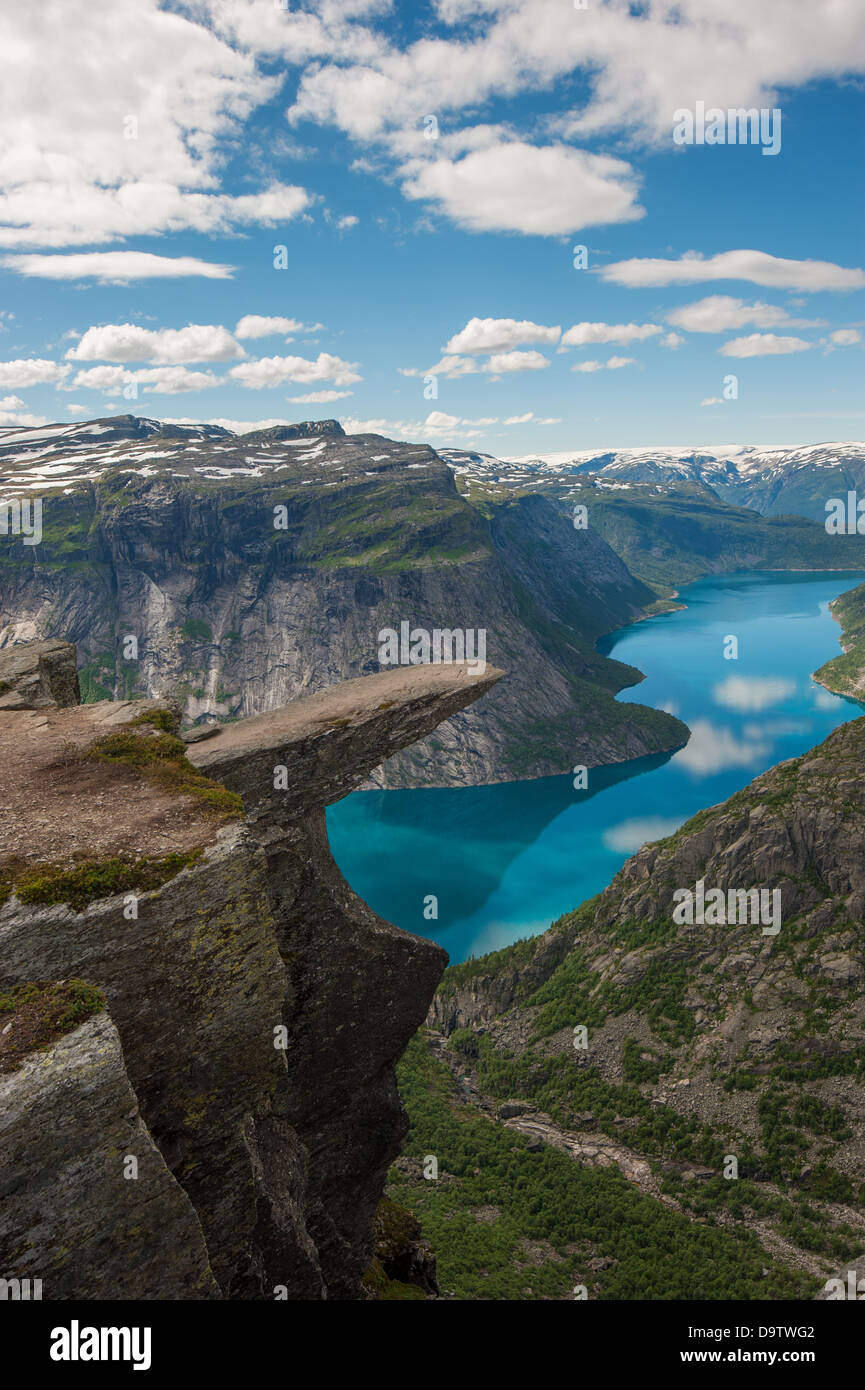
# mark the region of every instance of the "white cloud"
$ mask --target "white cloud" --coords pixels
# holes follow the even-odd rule
[[[220,325],[191,324],[181,329],[165,329],[151,330],[127,323],[92,326],[83,335],[77,345],[66,353],[67,359],[77,361],[112,361],[117,362],[146,361],[160,363],[184,363],[202,361],[223,361],[244,357],[244,350],[227,329]]]
[[[515,351],[493,354],[484,366],[483,370],[498,374],[505,374],[527,370],[538,370],[550,366],[549,361],[541,352],[533,351]]]
[[[683,344],[686,340],[684,336],[675,332],[669,332],[662,337],[659,341],[661,346],[674,350]]]
[[[735,279],[747,281],[767,287],[813,292],[823,290],[850,290],[865,286],[865,271],[857,268],[844,268],[830,262],[784,259],[756,250],[736,250],[705,257],[693,250],[676,259],[637,258],[613,263],[598,272],[603,280],[633,288],[696,283],[704,281]]]
[[[458,225],[472,231],[512,231],[545,236],[566,234],[580,228],[637,220],[645,214],[636,202],[638,178],[629,163],[612,157],[595,155],[563,145],[538,147],[514,140],[490,147],[474,150],[456,161],[443,156],[430,160],[418,159],[407,162],[403,192],[407,198],[431,202]]]
[[[738,711],[750,713],[759,712],[792,697],[796,691],[796,683],[788,678],[770,677],[765,678],[732,676],[713,687],[712,694],[716,703]]]
[[[841,346],[852,346],[857,344],[862,341],[861,334],[857,329],[842,329],[833,331],[829,336],[831,342],[836,345]]]
[[[809,349],[813,345],[801,338],[790,336],[778,336],[772,333],[764,334],[756,333],[729,341],[718,350],[722,355],[740,358],[771,355],[784,355]]]
[[[234,331],[237,339],[256,339],[271,336],[293,334],[305,328],[297,319],[275,316],[245,315],[239,320]]]
[[[551,425],[561,423],[561,417],[551,417],[543,418],[535,416],[533,412],[529,411],[521,415],[508,417],[503,420],[503,424],[507,426],[517,425],[531,422],[536,425]],[[495,419],[490,420],[466,421],[463,423],[482,425],[496,423]]]
[[[313,360],[295,356],[280,357],[276,356],[243,363],[230,369],[230,376],[249,389],[262,389],[276,387],[291,381],[303,384],[332,380],[337,386],[351,385],[363,378],[354,370],[359,364],[346,362],[336,356],[322,352]]]
[[[48,417],[27,413],[21,413],[14,411],[5,411],[0,408],[0,427],[40,427],[49,423]]]
[[[251,421],[241,421],[220,417],[202,420],[200,416],[194,417],[161,417],[165,423],[183,425],[207,424],[221,427],[233,433],[242,435],[252,431],[270,428],[276,426],[287,426],[297,423],[296,418],[291,419],[280,417],[276,417]]]
[[[2,258],[2,264],[24,276],[58,280],[91,278],[110,283],[122,283],[139,279],[200,277],[223,279],[232,277],[234,267],[200,260],[194,257],[168,257],[142,252],[113,251],[53,255],[33,254],[9,255]]]
[[[102,365],[77,372],[70,389],[89,389],[101,391],[108,395],[119,395],[124,387],[133,383],[141,385],[148,394],[175,394],[213,388],[225,384],[222,379],[208,372],[191,371],[184,366],[168,366],[148,368],[130,371],[123,367]]]
[[[327,403],[353,395],[352,391],[328,390],[322,390],[288,398],[291,403],[310,404]]]
[[[49,360],[29,358],[0,362],[0,387],[8,387],[14,389],[23,389],[31,386],[61,381],[69,372],[69,367]]]
[[[604,362],[593,359],[576,364],[570,369],[575,372],[590,373],[606,369],[616,370],[635,363],[636,359],[613,355]]]
[[[743,300],[723,295],[712,295],[672,311],[667,316],[668,322],[691,332],[715,333],[733,330],[752,325],[759,328],[769,328],[792,323],[783,309],[760,302],[748,303]]]
[[[722,398],[716,397],[711,397],[707,398],[704,398],[700,403],[701,408],[718,404],[723,404]]]
[[[81,417],[89,415],[89,409],[87,406],[76,403],[68,403],[66,409],[70,415]]]
[[[108,8],[81,0],[66,0],[49,14],[29,6],[5,6],[0,14],[0,48],[8,56],[0,97],[0,121],[5,133],[0,159],[0,245],[62,246],[188,229],[224,233],[239,225],[282,223],[302,213],[312,200],[305,190],[273,183],[261,191],[230,198],[217,189],[226,147],[236,139],[253,107],[272,98],[283,79],[260,71],[254,53],[230,46],[201,24],[152,0],[114,0]],[[41,79],[32,81],[36,65]]]
[[[455,379],[465,375],[477,373],[482,369],[474,359],[457,355],[449,355],[444,357],[435,365],[425,369],[411,368],[397,368],[400,374],[406,376],[414,376],[439,375],[451,379]]]
[[[623,324],[608,324],[601,322],[581,322],[574,325],[563,334],[561,340],[561,347],[582,346],[613,343],[624,346],[633,341],[642,341],[663,332],[661,326],[652,323],[642,324],[631,323]]]
[[[464,328],[454,335],[442,349],[443,354],[483,354],[503,351],[525,343],[539,343],[552,344],[558,341],[561,331],[561,326],[547,326],[524,320],[518,321],[511,318],[483,318],[473,317],[466,324]]]
[[[728,0],[720,10],[713,0],[680,0],[676,3],[590,5],[585,15],[555,0],[438,0],[436,11],[444,25],[460,25],[453,35],[425,33],[401,50],[372,26],[358,25],[348,52],[344,32],[327,33],[331,18],[318,21],[302,11],[287,20],[282,44],[325,61],[310,63],[301,80],[291,119],[334,123],[357,140],[405,144],[405,132],[419,132],[424,113],[436,113],[445,132],[448,114],[478,107],[493,96],[516,96],[525,91],[551,91],[580,71],[580,107],[554,123],[567,137],[623,129],[629,137],[671,146],[672,112],[702,97],[708,106],[771,106],[777,88],[795,87],[811,80],[862,71],[865,48],[865,18],[858,0],[835,0],[830,19],[818,6],[798,6],[792,19],[787,0]],[[247,26],[274,29],[272,18],[249,16],[267,6],[241,6]],[[225,12],[224,2],[209,0],[212,7]],[[465,119],[449,122],[464,128]]]
[[[448,379],[458,379],[464,376],[482,373],[498,375],[530,370],[539,370],[549,365],[549,360],[537,350],[514,350],[507,352],[494,354],[482,363],[473,358],[451,354],[441,359],[438,363],[426,368],[397,368],[400,374],[409,377],[442,376]]]
[[[25,407],[25,402],[20,398],[13,395],[0,398],[0,411],[5,412],[14,411]]]

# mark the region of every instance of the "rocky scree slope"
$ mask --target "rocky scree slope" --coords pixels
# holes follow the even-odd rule
[[[84,700],[145,695],[180,700],[185,723],[249,717],[339,680],[379,671],[379,631],[407,622],[414,628],[486,630],[486,660],[509,673],[481,707],[462,713],[372,774],[376,786],[471,784],[560,773],[579,763],[591,766],[671,750],[687,741],[687,728],[669,714],[613,699],[617,691],[640,680],[642,674],[595,651],[596,637],[643,615],[656,595],[632,576],[597,532],[577,532],[559,508],[543,497],[509,497],[480,511],[458,494],[451,471],[432,449],[369,435],[346,436],[333,420],[234,436],[213,427],[179,427],[123,416],[87,424],[0,433],[1,497],[43,499],[42,541],[32,546],[10,534],[0,544],[0,646],[57,636],[78,643]]]
[[[343,880],[328,851],[324,806],[356,787],[372,767],[491,689],[502,673],[473,674],[464,666],[410,668],[349,682],[228,728],[187,749],[176,736],[177,710],[151,700],[75,705],[75,648],[51,641],[0,653],[6,707],[0,710],[0,745],[6,789],[26,786],[25,835],[7,808],[0,819],[0,1191],[0,1270],[5,1278],[42,1278],[44,1298],[356,1299],[371,1256],[385,1176],[406,1128],[393,1067],[424,1015],[447,958],[441,948],[379,919]]]

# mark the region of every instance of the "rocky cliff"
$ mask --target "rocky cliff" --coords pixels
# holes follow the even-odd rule
[[[371,435],[346,436],[333,420],[236,436],[212,427],[167,426],[129,416],[62,427],[11,432],[0,438],[0,495],[41,501],[41,541],[11,534],[0,537],[0,648],[35,639],[62,638],[77,642],[84,700],[146,696],[178,699],[186,724],[258,715],[339,680],[380,671],[379,632],[401,628],[485,633],[486,660],[508,673],[483,705],[461,713],[372,774],[377,786],[472,784],[546,775],[671,750],[687,741],[687,728],[667,713],[613,699],[617,691],[642,679],[640,672],[597,653],[595,638],[641,616],[656,595],[633,576],[596,531],[577,531],[558,506],[543,497],[513,495],[478,509],[458,493],[451,471],[432,449]]]
[[[464,666],[413,667],[352,681],[185,745],[176,737],[177,709],[151,700],[74,705],[74,649],[53,642],[0,653],[0,680],[13,700],[0,710],[0,743],[5,791],[0,827],[0,1163],[0,1276],[43,1279],[42,1297],[355,1299],[371,1257],[385,1174],[406,1129],[393,1066],[425,1013],[447,957],[441,949],[378,918],[346,885],[328,852],[324,807],[359,784],[376,765],[491,689],[501,672],[474,674]]]

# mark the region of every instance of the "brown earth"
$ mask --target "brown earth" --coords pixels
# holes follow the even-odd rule
[[[133,768],[99,761],[82,761],[78,754],[101,735],[117,731],[143,712],[161,707],[154,701],[108,702],[51,710],[0,710],[0,768],[2,772],[2,803],[0,807],[0,860],[61,863],[117,856],[131,858],[181,853],[215,842],[218,829],[193,798],[166,791],[144,780]]]

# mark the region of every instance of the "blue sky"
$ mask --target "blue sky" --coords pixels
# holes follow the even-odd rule
[[[510,455],[631,445],[809,442],[863,438],[862,347],[865,340],[862,125],[865,12],[859,0],[839,0],[833,10],[781,0],[684,0],[678,4],[557,0],[440,0],[437,5],[318,0],[284,9],[274,0],[211,0],[164,6],[153,0],[50,0],[0,17],[3,50],[16,56],[0,99],[5,140],[0,155],[0,424],[10,426],[121,413],[246,425],[336,415],[347,427]],[[674,114],[697,106],[780,110],[781,151],[764,155],[758,143],[675,144]],[[587,268],[574,269],[573,247],[587,247]],[[274,267],[274,247],[284,247],[285,268]]]

